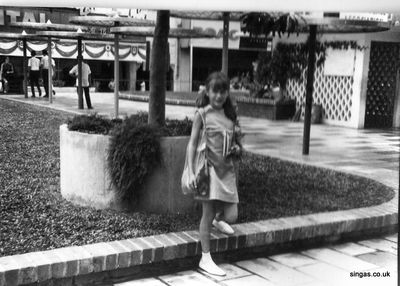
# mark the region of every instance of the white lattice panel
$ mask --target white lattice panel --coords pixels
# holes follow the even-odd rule
[[[323,108],[323,118],[338,121],[349,121],[351,118],[352,94],[353,80],[353,76],[323,76],[323,66],[319,66],[315,71],[314,76],[314,81],[313,104],[321,104]],[[306,87],[305,86],[306,82],[304,73],[302,82],[298,82],[290,79],[287,84],[287,90],[289,97],[296,99],[297,108],[303,106],[301,115],[304,119],[304,111]]]

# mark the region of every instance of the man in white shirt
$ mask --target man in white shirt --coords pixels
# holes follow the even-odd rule
[[[42,51],[43,56],[40,61],[40,66],[42,70],[42,76],[45,93],[44,97],[48,97],[49,95],[49,82],[48,78],[49,74],[49,59],[48,54],[46,49]],[[55,64],[54,59],[52,59],[52,68],[54,74]],[[54,90],[53,89],[53,94],[55,94]]]
[[[93,109],[91,102],[89,90],[89,77],[91,73],[91,70],[88,64],[82,61],[82,69],[81,73],[82,81],[82,87],[84,91],[87,107],[89,109]],[[78,65],[76,65],[70,70],[69,74],[77,78],[76,81],[77,91],[78,93]]]
[[[36,85],[39,93],[39,98],[41,95],[41,91],[39,83],[40,69],[39,71],[40,65],[40,60],[36,57],[36,53],[33,49],[31,52],[31,57],[28,61],[28,66],[32,95],[31,97],[35,97],[34,85]]]

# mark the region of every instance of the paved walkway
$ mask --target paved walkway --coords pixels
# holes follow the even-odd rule
[[[237,285],[248,283],[250,285],[302,285],[306,286],[323,285],[397,285],[397,234],[374,239],[364,240],[320,248],[222,264],[223,268],[228,272],[228,276],[223,279],[208,276],[197,271],[188,271],[122,283],[116,285]],[[399,174],[399,154],[400,130],[359,130],[341,127],[321,125],[311,125],[310,155],[306,156],[301,155],[303,123],[283,121],[273,121],[244,117],[240,119],[245,136],[244,145],[247,150],[289,160],[363,175],[380,181],[398,190]],[[43,99],[25,99],[20,95],[1,95],[0,97],[77,113],[91,113],[87,110],[77,110],[77,98],[75,93],[63,93],[59,92],[51,105]],[[107,115],[113,114],[113,93],[95,93],[91,95],[95,113]],[[120,114],[124,116],[141,111],[147,111],[148,103],[120,100]],[[167,105],[166,109],[167,117],[176,118],[193,117],[194,107]],[[390,277],[351,277],[353,271],[360,272],[364,275],[390,272]]]
[[[160,286],[164,285],[177,286],[206,286],[210,285],[241,286],[245,285],[252,286],[323,286],[368,285],[397,286],[397,234],[377,239],[365,240],[340,244],[322,248],[311,249],[299,252],[294,252],[229,263],[219,265],[227,272],[227,276],[223,277],[212,276],[200,271],[184,271],[172,274],[136,280],[115,284],[117,286]]]

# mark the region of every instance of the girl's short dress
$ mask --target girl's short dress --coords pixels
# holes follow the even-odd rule
[[[217,200],[230,203],[238,203],[237,180],[233,158],[224,156],[224,153],[230,148],[233,135],[234,123],[225,116],[223,109],[217,110],[208,105],[203,109],[202,107],[196,111],[202,115],[206,122],[207,156],[209,164],[210,184],[209,196],[195,196],[195,199],[200,200]]]

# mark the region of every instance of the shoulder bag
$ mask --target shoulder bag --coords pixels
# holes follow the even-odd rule
[[[205,112],[203,108],[198,111],[202,118],[203,126],[200,136],[198,140],[193,165],[194,173],[196,178],[197,188],[190,187],[189,182],[189,177],[188,154],[188,146],[186,151],[186,155],[184,168],[181,180],[181,186],[183,194],[188,195],[208,196],[209,192],[209,187],[210,182],[209,173],[209,169],[207,156],[206,131],[206,127]]]

